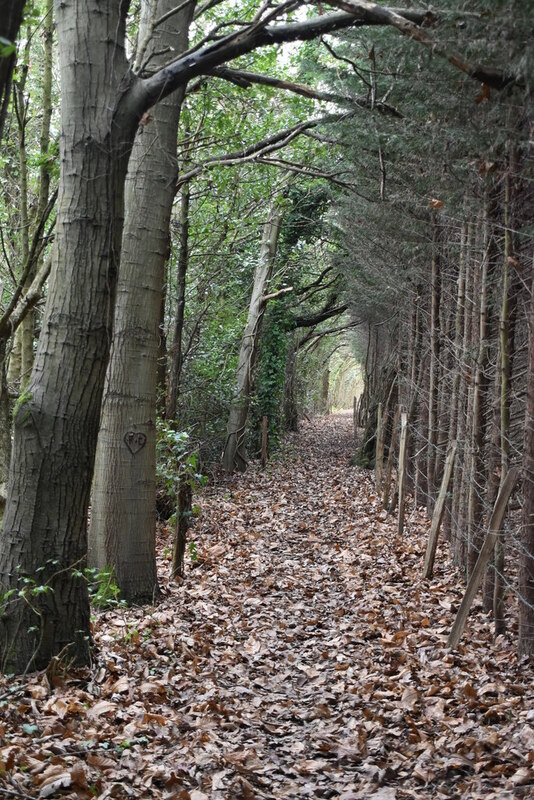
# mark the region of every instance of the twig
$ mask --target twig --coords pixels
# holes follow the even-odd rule
[[[34,797],[31,796],[20,790],[16,790],[3,787],[1,790],[4,795],[8,795],[12,797],[16,797],[23,798],[26,800],[34,800]]]
[[[13,687],[6,692],[0,695],[0,701],[11,698],[18,693],[25,690],[25,684],[20,684],[20,685]]]
[[[264,304],[270,300],[275,299],[285,294],[293,291],[294,287],[290,286],[291,287],[286,287],[279,290],[263,296],[261,299]]]

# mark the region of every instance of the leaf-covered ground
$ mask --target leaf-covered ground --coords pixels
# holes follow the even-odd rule
[[[308,424],[289,442],[284,459],[211,487],[200,500],[202,515],[190,533],[199,554],[196,561],[188,558],[186,580],[180,585],[168,584],[170,539],[161,531],[160,551],[163,597],[154,607],[99,612],[94,620],[95,662],[91,671],[31,675],[23,685],[15,679],[0,685],[0,797],[150,798],[171,800],[321,798],[388,800],[407,798],[521,798],[534,796],[534,695],[532,666],[516,659],[512,637],[492,640],[489,622],[475,605],[459,652],[449,653],[444,644],[463,588],[439,549],[435,578],[429,583],[420,578],[428,521],[410,508],[405,536],[397,539],[395,521],[382,512],[370,473],[348,466],[353,447],[350,417],[340,415]]]

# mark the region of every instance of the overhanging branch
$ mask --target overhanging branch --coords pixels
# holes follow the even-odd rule
[[[373,8],[362,5],[356,18],[353,6],[350,13],[340,12],[321,16],[300,22],[275,25],[266,25],[256,22],[178,59],[146,78],[135,78],[129,90],[122,96],[116,115],[117,119],[123,114],[138,120],[148,109],[193,78],[197,77],[238,57],[261,47],[289,42],[310,40],[344,28],[393,24]],[[420,25],[429,16],[428,12],[419,10],[400,10],[392,13]]]
[[[241,150],[218,156],[213,156],[180,176],[177,182],[177,188],[201,174],[204,170],[218,166],[231,166],[253,160],[257,160],[288,145],[301,134],[317,126],[350,118],[354,112],[349,112],[338,115],[327,115],[315,119],[304,121],[261,140]]]
[[[302,351],[305,353],[317,346],[320,340],[327,336],[340,334],[352,329],[362,324],[361,322],[351,322],[344,325],[311,333],[311,335],[307,336],[299,343],[298,348],[299,350],[303,348],[306,343],[307,347]]]
[[[275,88],[293,93],[306,98],[343,105],[352,105],[360,108],[371,109],[371,104],[369,98],[320,91],[305,85],[257,73],[234,69],[226,66],[222,66],[209,71],[208,75],[226,80],[244,89],[250,88],[253,84]],[[377,101],[373,108],[399,118],[403,117],[398,110],[386,103]]]
[[[348,309],[348,304],[343,304],[335,307],[333,304],[337,298],[333,296],[322,310],[310,316],[298,316],[293,318],[291,325],[291,329],[300,328],[304,328],[315,327],[326,320],[344,313]]]

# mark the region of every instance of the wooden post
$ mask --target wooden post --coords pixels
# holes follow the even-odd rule
[[[488,531],[461,603],[447,642],[447,646],[452,649],[456,648],[462,635],[473,600],[483,580],[485,570],[489,562],[500,533],[505,512],[509,499],[519,476],[519,470],[515,467],[510,469],[501,485],[489,524]]]
[[[263,415],[262,422],[262,438],[261,453],[262,451],[261,459],[262,467],[266,466],[268,458],[268,447],[267,449],[268,441],[268,417]]]
[[[176,521],[172,567],[172,575],[173,579],[184,576],[184,560],[187,538],[187,532],[191,521],[192,499],[192,488],[190,483],[183,475],[179,480],[178,489]]]
[[[353,423],[354,437],[357,438],[358,424],[358,400],[356,396],[354,396],[353,401]]]
[[[380,402],[378,406],[377,419],[376,439],[375,462],[375,483],[377,492],[380,492],[381,488],[383,468],[384,438],[383,431],[384,427],[383,418],[383,406]]]
[[[388,509],[391,486],[393,464],[397,440],[398,434],[398,428],[400,409],[398,404],[395,409],[393,421],[392,435],[391,440],[386,472],[386,476],[384,488],[383,503],[384,509]]]
[[[398,527],[397,532],[399,536],[403,534],[404,522],[405,501],[406,489],[406,468],[405,459],[407,443],[407,438],[408,416],[404,406],[401,406],[401,427],[399,453],[398,476]]]
[[[439,533],[445,508],[445,504],[453,470],[457,447],[457,443],[454,440],[451,444],[445,465],[443,477],[438,497],[434,509],[430,533],[424,562],[423,575],[424,578],[431,578],[432,574]]]

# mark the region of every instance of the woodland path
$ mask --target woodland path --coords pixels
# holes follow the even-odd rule
[[[348,465],[354,449],[350,416],[339,415],[304,424],[301,433],[290,438],[283,458],[207,489],[199,501],[203,513],[190,533],[200,555],[195,562],[188,558],[185,582],[177,586],[163,581],[163,598],[152,608],[100,612],[95,619],[96,662],[90,676],[71,674],[49,678],[35,675],[2,713],[0,760],[10,768],[0,776],[0,786],[25,792],[7,796],[190,800],[313,798],[400,800],[404,798],[517,798],[534,796],[534,698],[531,666],[517,665],[512,643],[503,637],[493,643],[488,622],[475,609],[459,653],[451,654],[443,647],[462,589],[450,568],[439,565],[431,584],[420,579],[428,522],[410,507],[406,535],[398,541],[393,520],[380,509],[371,474]],[[160,543],[161,575],[168,575],[168,540],[163,530]]]

